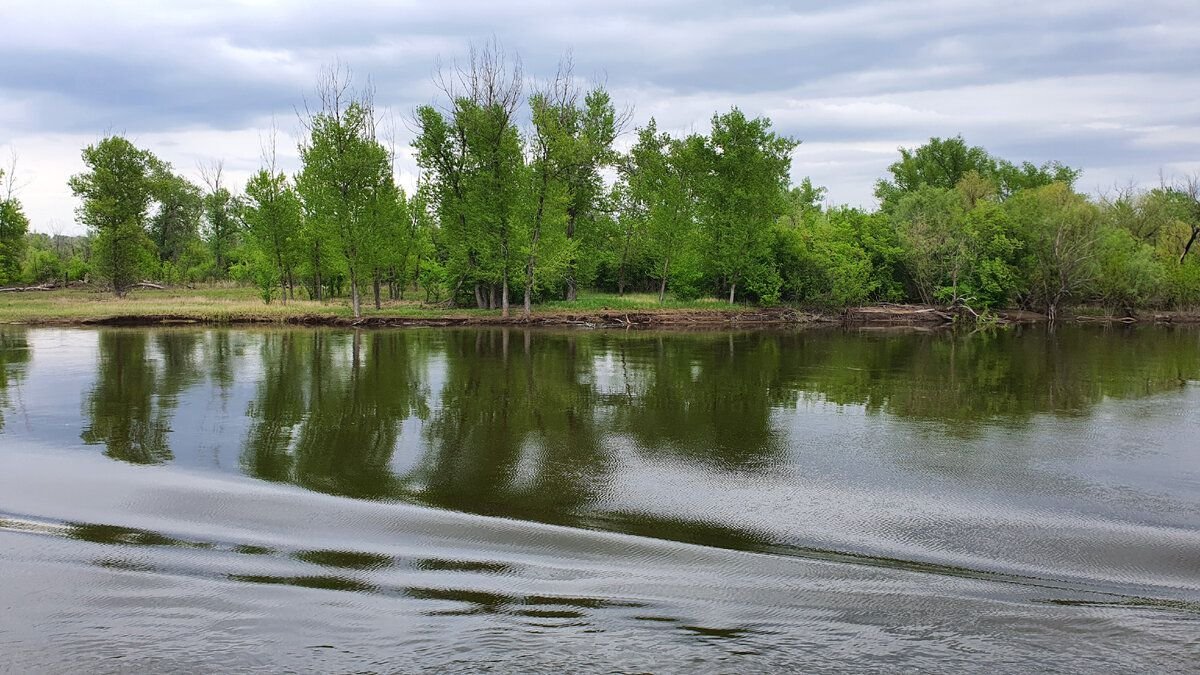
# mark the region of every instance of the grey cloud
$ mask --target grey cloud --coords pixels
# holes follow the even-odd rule
[[[702,128],[713,111],[735,103],[752,114],[770,113],[782,131],[823,147],[823,158],[844,146],[848,159],[813,165],[814,178],[829,185],[834,200],[869,201],[870,185],[859,185],[873,156],[853,147],[889,147],[957,133],[1004,156],[1041,161],[1053,158],[1109,172],[1194,161],[1200,140],[1200,103],[1196,99],[1200,4],[1178,0],[1133,3],[1104,0],[921,0],[914,2],[725,2],[720,0],[583,3],[463,0],[400,4],[378,0],[252,3],[32,0],[7,0],[3,18],[12,29],[0,46],[0,62],[16,65],[0,70],[0,144],[22,145],[45,134],[95,134],[110,129],[188,139],[190,130],[246,130],[272,115],[288,117],[323,65],[338,59],[375,84],[378,101],[400,114],[437,97],[430,77],[437,61],[463,57],[469,44],[494,36],[521,56],[530,77],[546,77],[564,50],[573,50],[579,76],[601,78],[636,111],[639,124],[654,113],[667,127]],[[882,172],[894,154],[879,155],[875,175]],[[1125,93],[1101,85],[1106,79],[1122,83]],[[1061,81],[1061,96],[1045,80]]]

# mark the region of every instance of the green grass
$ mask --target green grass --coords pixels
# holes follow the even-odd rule
[[[178,316],[206,322],[225,322],[243,320],[283,321],[289,317],[313,315],[335,318],[352,316],[349,300],[344,297],[325,302],[296,299],[284,305],[277,300],[268,305],[262,302],[255,288],[229,285],[211,287],[133,290],[124,298],[116,298],[109,292],[86,289],[68,289],[0,294],[0,323],[67,323],[123,316]],[[624,296],[591,292],[582,294],[575,302],[556,301],[534,306],[534,314],[648,310],[731,310],[716,298],[684,302],[669,299],[661,306],[654,294],[628,294]],[[373,308],[369,294],[364,299],[363,316],[407,318],[433,318],[449,316],[499,316],[499,310],[464,309],[425,305],[418,301],[386,301],[380,310]],[[520,315],[521,304],[513,303],[510,313]]]
[[[715,298],[704,298],[688,301],[681,301],[668,296],[664,303],[659,303],[656,293],[631,293],[621,296],[609,293],[581,292],[574,302],[560,301],[551,301],[535,306],[534,310],[560,310],[583,311],[682,309],[697,310],[731,309],[728,304]]]

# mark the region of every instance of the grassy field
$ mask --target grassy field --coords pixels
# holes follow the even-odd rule
[[[296,299],[285,305],[275,301],[268,305],[262,302],[254,288],[234,286],[133,290],[124,298],[116,298],[109,292],[86,289],[65,289],[49,291],[29,291],[0,294],[0,323],[74,323],[123,317],[153,317],[170,316],[217,323],[255,320],[282,322],[292,317],[350,318],[352,314],[348,299],[341,298],[326,302]],[[631,294],[625,295],[586,293],[574,302],[558,301],[535,306],[533,310],[536,315],[651,310],[736,310],[713,298],[687,302],[670,300],[660,305],[653,294]],[[424,305],[417,301],[387,301],[379,311],[364,297],[364,316],[424,319],[452,316],[499,317],[499,310],[460,309]],[[516,317],[521,311],[520,304],[512,306],[511,313]]]

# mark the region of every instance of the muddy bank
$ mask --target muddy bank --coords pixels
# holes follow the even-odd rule
[[[820,323],[833,324],[840,322],[838,315],[809,312],[788,308],[764,308],[752,310],[652,310],[534,313],[531,317],[466,314],[449,314],[438,316],[367,316],[358,319],[320,314],[308,314],[284,317],[246,316],[233,316],[217,318],[192,316],[183,314],[124,315],[74,320],[70,319],[26,322],[30,324],[98,326],[140,326],[206,324],[239,325],[272,325],[382,328],[393,327],[518,326],[559,326],[593,328],[666,328],[779,327]]]
[[[963,309],[910,305],[874,305],[829,312],[800,310],[793,308],[723,309],[605,310],[586,312],[536,312],[529,318],[467,313],[421,316],[368,316],[357,319],[325,314],[306,314],[282,317],[252,315],[208,316],[183,313],[118,315],[86,318],[38,318],[15,322],[26,325],[125,326],[220,325],[270,325],[350,328],[531,326],[624,329],[731,329],[780,328],[823,325],[856,328],[910,327],[924,329],[938,329],[961,323],[971,324],[979,318]],[[1135,316],[1082,314],[1062,319],[1067,322],[1115,324],[1200,324],[1200,312],[1145,312]],[[990,324],[1007,325],[1044,323],[1048,320],[1046,315],[1026,310],[1012,309],[991,312],[985,320]]]

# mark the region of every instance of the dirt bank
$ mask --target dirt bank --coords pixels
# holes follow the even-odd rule
[[[259,325],[361,328],[413,327],[527,326],[641,329],[735,329],[780,328],[821,325],[854,328],[910,327],[928,329],[943,328],[976,318],[965,310],[928,306],[887,304],[851,308],[838,312],[807,311],[791,308],[690,309],[567,311],[536,311],[528,319],[515,314],[507,319],[494,314],[456,313],[410,316],[376,315],[358,318],[316,313],[285,316],[243,314],[222,316],[181,313],[116,314],[98,317],[37,318],[13,322],[25,325],[94,326],[246,325]],[[1065,322],[1117,324],[1200,324],[1200,312],[1144,312],[1135,316],[1082,314],[1069,318]],[[1002,325],[1043,323],[1048,320],[1045,314],[1024,310],[1011,309],[992,312],[988,320]]]

